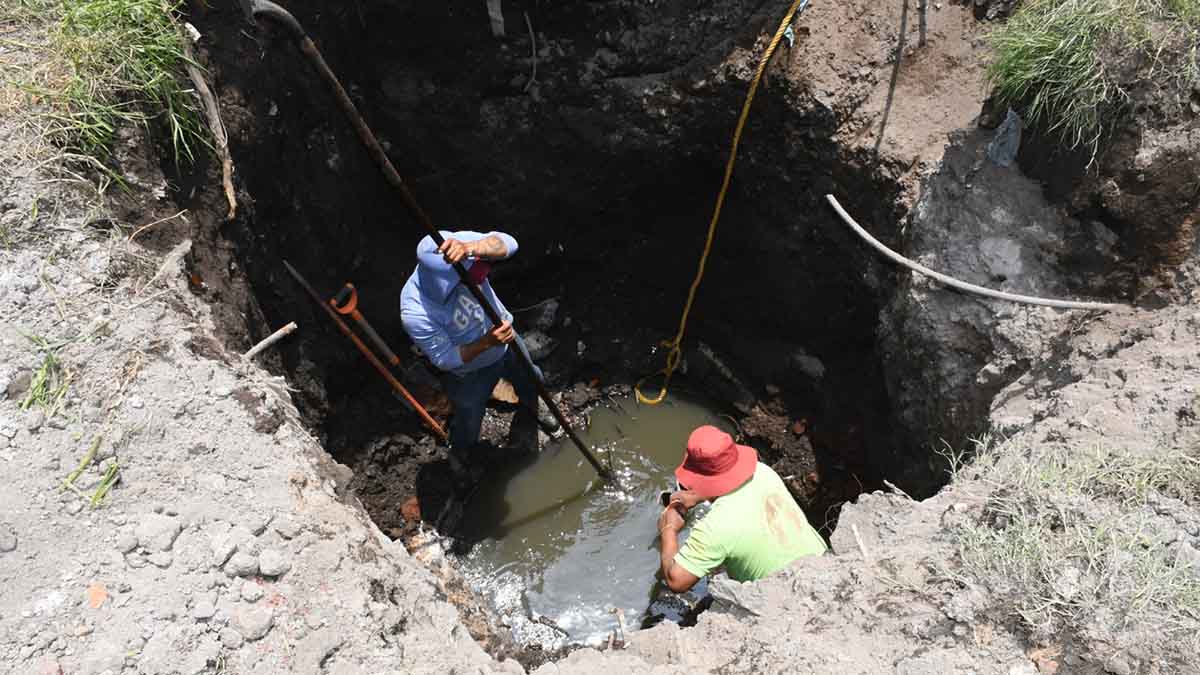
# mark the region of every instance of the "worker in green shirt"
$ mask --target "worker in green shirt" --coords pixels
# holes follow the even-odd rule
[[[736,444],[728,434],[715,427],[706,425],[695,429],[689,438],[683,463],[674,471],[681,489],[673,494],[658,523],[661,543],[661,576],[667,586],[676,593],[689,590],[701,578],[723,567],[730,578],[739,581],[756,580],[777,571],[802,556],[823,554],[827,549],[825,542],[811,526],[780,478],[770,467],[758,462],[757,453],[753,448]],[[695,523],[683,547],[679,546],[678,535],[684,524],[684,513],[704,501],[713,502],[709,512]]]

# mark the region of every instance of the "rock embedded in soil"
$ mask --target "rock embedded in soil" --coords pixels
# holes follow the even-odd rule
[[[253,603],[262,598],[264,592],[261,586],[253,580],[247,579],[243,584],[240,591],[240,596],[245,602]]]
[[[321,664],[336,650],[344,643],[344,637],[335,629],[330,627],[316,630],[302,641],[298,649],[297,658],[301,668],[311,669],[315,671],[321,670]]]
[[[241,647],[244,642],[244,638],[235,628],[225,627],[219,633],[219,639],[222,645],[229,649],[236,649]]]
[[[31,384],[32,376],[32,371],[26,370],[21,370],[13,376],[6,388],[7,397],[12,400],[16,400],[24,396]]]
[[[291,568],[291,563],[288,555],[276,549],[267,549],[260,554],[258,560],[259,570],[262,575],[270,577],[278,577],[288,572]]]
[[[138,543],[144,548],[151,551],[166,551],[170,550],[182,529],[181,523],[175,517],[151,513],[143,516],[135,531]]]
[[[254,556],[246,553],[238,552],[233,555],[224,566],[225,573],[231,577],[245,577],[253,575],[259,572],[259,560]]]
[[[243,637],[249,641],[255,641],[265,637],[272,627],[274,620],[273,610],[269,607],[252,606],[241,609],[237,612],[234,619],[235,626]]]
[[[4,523],[0,525],[0,553],[6,553],[15,551],[18,545],[18,537],[11,525]]]

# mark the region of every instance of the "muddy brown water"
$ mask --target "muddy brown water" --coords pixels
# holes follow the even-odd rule
[[[619,479],[620,489],[602,484],[569,441],[551,444],[538,456],[481,487],[464,510],[463,533],[475,545],[459,562],[471,585],[491,601],[518,641],[547,647],[603,642],[618,626],[616,611],[621,613],[627,631],[639,627],[654,599],[654,612],[675,620],[701,597],[703,587],[679,598],[657,588],[655,574],[659,564],[657,532],[660,493],[674,486],[673,468],[680,462],[687,436],[697,425],[712,424],[730,431],[731,423],[697,400],[673,396],[659,406],[640,405],[632,398],[616,400],[590,413],[590,425],[579,434],[604,462],[609,456]]]

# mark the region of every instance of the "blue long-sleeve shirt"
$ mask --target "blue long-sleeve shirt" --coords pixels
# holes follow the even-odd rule
[[[505,355],[507,344],[488,349],[464,364],[459,347],[474,342],[493,328],[483,309],[460,281],[453,267],[446,262],[431,237],[425,236],[416,248],[418,265],[406,283],[401,294],[401,318],[406,331],[415,343],[437,368],[460,375],[493,365]],[[503,241],[507,249],[506,259],[518,250],[518,243],[511,235],[499,232],[481,233],[469,231],[452,232],[442,231],[442,237],[468,242],[495,235]],[[512,321],[512,316],[495,294],[488,280],[479,285],[482,292],[504,320]],[[463,262],[470,269],[473,259]]]

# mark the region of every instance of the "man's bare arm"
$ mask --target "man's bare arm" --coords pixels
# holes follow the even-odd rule
[[[472,242],[467,245],[471,255],[479,259],[494,260],[498,260],[506,258],[509,252],[506,243],[499,237],[494,235],[490,235],[482,239]]]
[[[447,239],[438,249],[443,255],[446,261],[451,264],[456,264],[468,257],[485,260],[499,260],[504,259],[509,255],[508,247],[502,239],[495,235],[490,235],[482,239],[469,242],[465,242],[455,239]]]
[[[681,593],[691,589],[698,582],[699,578],[675,562],[674,558],[679,549],[678,534],[683,525],[683,520],[673,504],[665,509],[659,520],[660,544],[660,573],[663,581],[672,592]]]
[[[501,325],[484,334],[479,340],[459,346],[461,359],[465,364],[472,361],[484,352],[492,348],[512,342],[514,335],[510,321],[504,321]]]

